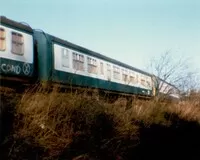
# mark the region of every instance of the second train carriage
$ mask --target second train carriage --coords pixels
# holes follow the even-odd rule
[[[125,64],[92,51],[71,43],[58,38],[40,31],[34,31],[34,36],[36,41],[38,62],[38,74],[41,80],[57,82],[69,85],[83,86],[124,93],[131,94],[142,95],[151,97],[153,92],[152,91],[153,85],[151,75],[145,72]]]

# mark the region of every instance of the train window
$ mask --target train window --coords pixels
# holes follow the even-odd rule
[[[150,81],[147,80],[146,83],[147,83],[147,87],[151,87]]]
[[[73,52],[73,68],[76,70],[84,71],[84,56],[75,52]]]
[[[130,81],[131,83],[135,83],[135,77],[131,75],[130,77]]]
[[[151,79],[148,77],[146,77],[146,85],[147,87],[151,87]]]
[[[119,80],[120,80],[120,68],[116,66],[113,66],[113,78]]]
[[[122,69],[122,80],[125,82],[129,81],[128,80],[128,71],[124,69]]]
[[[136,76],[134,72],[130,71],[130,83],[134,84],[137,83]]]
[[[147,80],[146,82],[147,78],[146,80],[147,77],[145,75],[141,74],[140,77],[140,83],[141,85],[146,87],[147,85]]]
[[[65,67],[69,68],[69,53],[68,49],[63,48],[61,49],[62,57],[61,61],[62,59],[62,66]]]
[[[12,51],[11,49],[12,53],[20,55],[23,55],[24,53],[24,42],[23,35],[16,32],[12,32]]]
[[[0,28],[0,50],[3,51],[6,49],[6,33],[4,29],[2,28]]]
[[[100,74],[103,75],[104,73],[103,62],[100,62]]]
[[[144,86],[146,86],[145,81],[145,79],[141,79],[141,84]]]
[[[87,57],[88,65],[88,73],[92,73],[97,74],[97,60],[93,58]]]

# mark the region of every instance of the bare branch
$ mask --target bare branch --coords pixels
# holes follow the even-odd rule
[[[167,82],[173,85],[183,92],[187,92],[189,90],[193,89],[198,86],[200,87],[199,80],[200,79],[196,77],[200,77],[198,72],[192,71],[191,70],[189,66],[190,59],[188,58],[183,58],[183,57],[177,60],[173,59],[171,55],[170,54],[170,50],[161,55],[161,56],[157,58],[153,57],[151,61],[147,68],[148,71],[163,80],[161,81],[158,81],[158,90],[164,92],[171,92],[171,89],[164,83],[162,81]]]

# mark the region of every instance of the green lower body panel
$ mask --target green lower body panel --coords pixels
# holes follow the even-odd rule
[[[95,88],[112,91],[117,92],[125,93],[130,94],[142,95],[151,96],[152,94],[152,90],[145,89],[137,87],[121,84],[109,81],[103,80],[85,76],[60,71],[54,70],[53,73],[52,77],[52,81],[55,82],[69,85],[73,85],[87,87]]]
[[[28,63],[12,60],[4,58],[0,58],[0,74],[3,75],[7,76],[24,77],[32,77],[34,72],[33,64],[32,63]]]

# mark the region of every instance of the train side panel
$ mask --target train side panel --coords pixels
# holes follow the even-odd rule
[[[129,70],[125,68],[118,65],[120,70],[119,79],[114,75],[114,70],[113,66],[117,66],[117,65],[100,58],[76,50],[71,48],[64,44],[60,44],[55,42],[52,44],[53,48],[53,67],[54,67],[52,76],[52,80],[58,82],[70,85],[74,85],[88,87],[97,88],[105,90],[138,95],[151,96],[152,94],[152,88],[151,77],[146,77],[149,81],[149,86],[142,86],[139,79],[137,83],[132,84],[129,79]],[[125,70],[127,71],[127,79],[125,80],[122,78]]]

